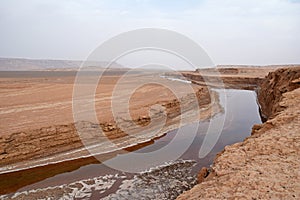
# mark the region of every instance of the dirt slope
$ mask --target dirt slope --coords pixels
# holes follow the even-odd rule
[[[199,175],[199,179],[200,183],[191,190],[184,193],[177,198],[180,199],[300,199],[300,116],[300,68],[281,69],[269,74],[262,84],[259,93],[259,101],[266,116],[271,117],[268,121],[261,125],[254,125],[252,135],[243,142],[228,146],[217,157],[211,169],[202,169]]]

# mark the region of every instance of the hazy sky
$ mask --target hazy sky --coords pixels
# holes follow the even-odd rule
[[[293,0],[169,0],[45,0],[0,0],[0,57],[46,58],[59,59],[86,59],[90,52],[104,41],[117,34],[134,29],[149,27],[170,29],[186,35],[201,45],[207,52],[216,64],[267,64],[300,63],[300,1]]]

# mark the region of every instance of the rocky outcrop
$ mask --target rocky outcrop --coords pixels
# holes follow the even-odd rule
[[[265,118],[273,118],[276,114],[284,109],[284,107],[280,105],[284,93],[294,90],[300,86],[300,66],[295,68],[285,69],[280,69],[275,72],[269,73],[265,80],[260,85],[258,92],[258,100],[261,107],[261,112]]]
[[[260,86],[259,97],[259,102],[262,106],[262,110],[269,118],[264,124],[253,126],[252,135],[242,142],[228,146],[216,157],[213,165],[210,170],[206,169],[202,169],[197,180],[201,182],[192,189],[179,196],[178,199],[300,199],[300,176],[299,172],[300,166],[300,136],[299,132],[300,128],[300,90],[299,77],[300,73],[299,68],[291,68],[289,69],[281,69],[269,74]]]

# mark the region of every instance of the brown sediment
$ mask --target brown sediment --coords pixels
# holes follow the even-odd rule
[[[197,185],[192,189],[180,195],[177,199],[280,199],[300,199],[300,184],[299,186],[300,178],[299,174],[300,164],[300,137],[299,133],[300,127],[300,86],[299,82],[300,72],[300,67],[294,67],[292,68],[280,69],[270,73],[262,82],[258,94],[258,100],[261,105],[262,113],[268,117],[268,121],[262,124],[253,126],[252,135],[242,142],[228,146],[216,157],[213,165],[210,170],[212,174],[212,178],[208,178],[208,169],[202,170],[199,178],[201,183]]]
[[[82,152],[74,154],[70,159],[75,159],[81,157],[87,157],[90,153],[83,148],[83,144],[81,139],[78,134],[78,128],[87,128],[92,141],[94,135],[99,136],[98,130],[99,126],[103,131],[103,137],[107,138],[113,142],[117,139],[130,137],[121,130],[119,126],[129,127],[134,124],[141,127],[146,126],[154,119],[159,119],[163,113],[158,110],[151,119],[148,115],[148,111],[151,106],[158,103],[166,109],[167,121],[163,131],[166,131],[177,128],[180,121],[180,116],[184,114],[187,121],[206,119],[220,111],[217,94],[209,91],[207,87],[192,85],[196,95],[198,102],[192,102],[190,95],[182,96],[178,99],[167,89],[161,86],[154,84],[149,84],[137,90],[132,96],[130,100],[130,108],[131,120],[121,118],[121,122],[117,123],[113,120],[110,105],[112,91],[120,76],[110,76],[103,76],[102,83],[99,85],[96,100],[96,106],[97,114],[101,115],[100,124],[88,122],[79,122],[73,123],[72,108],[72,102],[73,76],[67,77],[25,78],[1,78],[1,82],[0,113],[1,118],[0,153],[0,166],[4,168],[12,164],[17,164],[21,161],[26,161],[30,162],[43,158],[54,157],[59,154],[82,148]],[[139,74],[138,77],[151,80],[159,78],[159,74]],[[201,116],[193,116],[189,114],[196,106],[198,106],[202,109]],[[132,85],[137,81],[137,76],[131,76],[125,84]],[[179,89],[183,87],[184,83],[173,82]],[[162,133],[150,137],[147,141],[164,134]],[[121,148],[126,148],[122,144],[116,143]],[[134,145],[146,141],[135,141]],[[186,108],[181,111],[181,107]],[[38,165],[42,165],[39,161]],[[214,98],[212,102],[211,97]]]

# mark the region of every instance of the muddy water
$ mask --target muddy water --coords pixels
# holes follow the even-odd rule
[[[220,113],[210,120],[188,125],[183,127],[184,137],[176,137],[176,130],[171,131],[161,138],[156,140],[150,144],[142,147],[134,151],[134,153],[141,153],[152,152],[168,145],[173,141],[175,145],[171,146],[168,153],[171,155],[178,149],[180,144],[186,140],[194,140],[187,151],[176,161],[169,161],[163,164],[155,164],[147,171],[139,173],[127,173],[112,169],[100,163],[94,162],[82,166],[77,169],[73,169],[68,172],[64,172],[21,188],[15,193],[4,196],[1,198],[32,199],[42,198],[46,196],[56,199],[100,199],[98,198],[108,199],[174,199],[182,192],[189,189],[196,184],[196,174],[202,167],[211,165],[216,154],[224,149],[224,146],[244,140],[250,134],[253,124],[261,123],[258,107],[256,103],[256,95],[254,91],[238,90],[217,90],[220,95],[220,102],[225,111]],[[210,123],[219,122],[221,118],[225,118],[225,122],[219,137],[209,154],[203,158],[199,159],[199,150],[203,142]],[[115,155],[108,159],[109,162],[121,161],[124,165],[128,165],[138,169],[144,162],[135,162],[130,153],[129,154]],[[195,137],[189,133],[196,129],[197,133]],[[45,168],[42,170],[54,170],[51,168]]]

